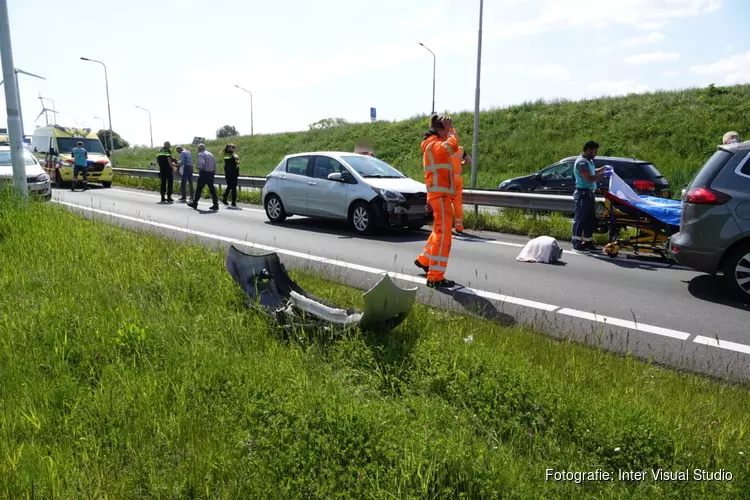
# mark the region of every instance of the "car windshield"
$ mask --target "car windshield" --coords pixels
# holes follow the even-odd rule
[[[11,150],[2,150],[0,153],[0,166],[12,166],[11,154]],[[27,166],[36,164],[35,160],[29,151],[24,149],[23,151],[24,163]]]
[[[367,178],[404,178],[405,176],[394,168],[381,160],[366,155],[355,154],[351,155],[341,156],[360,176]]]
[[[79,141],[83,143],[83,147],[89,153],[106,154],[103,148],[99,139],[79,138],[57,138],[59,153],[64,154],[70,154],[73,148],[74,149]]]

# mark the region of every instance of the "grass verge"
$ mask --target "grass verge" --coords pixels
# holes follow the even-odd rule
[[[384,498],[566,498],[583,495],[592,498],[747,498],[750,494],[748,388],[725,385],[693,375],[677,373],[589,348],[558,342],[526,330],[416,306],[407,321],[391,333],[363,334],[355,332],[324,340],[309,331],[289,340],[244,306],[242,293],[225,272],[222,252],[85,220],[52,204],[32,203],[25,208],[0,197],[0,386],[0,497],[81,497]],[[681,470],[730,470],[733,481],[654,481],[649,474],[643,481],[567,482],[545,481],[546,468],[572,471]],[[361,293],[308,274],[292,273],[304,287],[339,304],[361,307]]]

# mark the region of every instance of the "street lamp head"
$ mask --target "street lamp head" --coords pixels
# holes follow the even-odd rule
[[[425,45],[421,42],[419,42],[419,45],[423,46]]]
[[[91,60],[85,57],[80,57],[80,59],[85,61],[89,61]]]

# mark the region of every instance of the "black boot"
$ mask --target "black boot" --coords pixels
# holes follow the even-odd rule
[[[451,288],[455,286],[456,284],[453,280],[444,279],[440,281],[427,281],[427,286],[430,288]]]

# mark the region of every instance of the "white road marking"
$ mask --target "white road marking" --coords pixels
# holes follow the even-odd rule
[[[629,329],[673,338],[684,341],[689,338],[691,334],[683,332],[664,328],[606,316],[565,308],[557,311],[558,314],[561,314],[600,323],[607,324]]]
[[[125,215],[58,200],[53,201],[62,205],[116,218],[200,237],[222,241],[229,243],[265,251],[271,252],[338,267],[378,275],[388,274],[394,278],[413,283],[424,284],[424,278],[398,273],[390,273],[385,270],[370,267],[284,249],[258,244],[210,233],[188,229],[172,225]],[[685,341],[693,335],[688,333],[655,326],[586,312],[557,306],[520,298],[469,288],[456,288],[452,292],[470,295],[474,295],[488,299],[555,313],[586,320],[630,329],[636,331],[658,335]],[[694,341],[702,344],[739,351],[750,355],[750,346],[736,343],[722,341],[720,346],[714,339],[698,336]]]
[[[160,199],[160,195],[151,194],[147,192],[143,192],[136,190],[127,190],[121,189],[111,188],[106,191],[114,191],[129,194],[135,194],[152,198],[156,199]],[[265,210],[261,209],[257,209],[246,207],[239,207],[235,209],[229,209],[236,212],[245,211],[250,211],[254,212],[265,213]],[[185,205],[185,203],[180,203],[175,200],[175,205]],[[91,199],[94,200],[93,196]]]
[[[114,188],[110,188],[106,191],[113,191],[130,194],[135,194],[148,197],[155,198],[159,198],[158,194],[156,196],[148,192],[144,192],[137,190],[126,190]]]
[[[693,342],[700,344],[743,353],[746,354],[750,354],[750,345],[721,340],[714,338],[702,336],[696,336]]]

